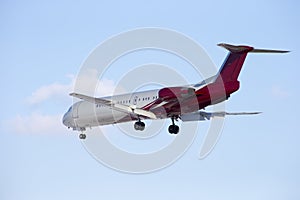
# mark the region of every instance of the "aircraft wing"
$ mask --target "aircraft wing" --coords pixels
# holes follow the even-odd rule
[[[133,106],[129,106],[121,104],[118,104],[110,100],[109,100],[102,98],[97,98],[81,94],[76,93],[72,93],[69,95],[91,103],[103,105],[108,107],[114,110],[126,113],[126,114],[130,114],[138,118],[140,116],[152,119],[157,119],[156,115],[153,112],[149,111],[139,108],[137,108]]]

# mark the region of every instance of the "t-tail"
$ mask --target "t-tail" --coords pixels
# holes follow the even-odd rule
[[[217,82],[221,82],[221,80],[224,84],[229,82],[233,82],[237,81],[242,67],[248,53],[286,53],[290,51],[278,50],[259,49],[255,49],[254,47],[242,45],[237,46],[223,43],[221,43],[217,45],[223,47],[229,51],[229,53],[222,66],[217,76],[216,81]]]

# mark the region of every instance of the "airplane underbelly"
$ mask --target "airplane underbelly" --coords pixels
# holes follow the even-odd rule
[[[77,118],[74,118],[77,127],[91,127],[103,125],[112,124],[127,116],[125,113],[113,110],[105,106],[98,107],[94,104],[93,104],[86,102],[82,102],[78,108],[78,114]]]
[[[99,109],[98,109],[96,113],[97,113],[97,125],[103,125],[112,124],[119,121],[125,117],[129,115],[122,112],[113,110],[107,107],[104,106]]]

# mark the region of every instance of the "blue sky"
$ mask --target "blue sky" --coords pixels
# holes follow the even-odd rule
[[[186,1],[179,3],[172,1],[130,1],[105,3],[100,1],[52,1],[47,3],[39,1],[1,1],[0,6],[0,19],[1,35],[0,40],[1,92],[1,129],[0,152],[2,160],[0,167],[0,198],[5,200],[18,199],[121,199],[156,199],[167,198],[180,199],[184,198],[213,199],[299,199],[300,172],[299,123],[299,47],[299,3],[294,1]],[[163,170],[151,174],[135,175],[120,173],[103,166],[93,159],[85,150],[77,138],[77,134],[67,130],[61,123],[61,116],[72,102],[68,94],[72,88],[72,78],[78,71],[83,61],[98,44],[114,34],[139,27],[159,27],[173,29],[188,35],[204,47],[216,65],[220,66],[227,52],[215,45],[220,42],[252,45],[256,47],[287,49],[293,51],[285,55],[249,55],[240,76],[241,88],[226,104],[226,109],[230,111],[263,111],[261,115],[254,117],[227,117],[221,138],[213,152],[204,160],[197,159],[205,128],[210,124],[206,122],[200,124],[198,136],[189,150],[173,165]],[[113,88],[114,79],[107,81],[107,88]]]

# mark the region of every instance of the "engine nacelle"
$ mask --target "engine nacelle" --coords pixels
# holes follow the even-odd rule
[[[169,88],[164,88],[160,90],[159,90],[158,94],[160,98],[182,98],[190,96],[195,95],[195,89],[190,87],[167,87]]]

